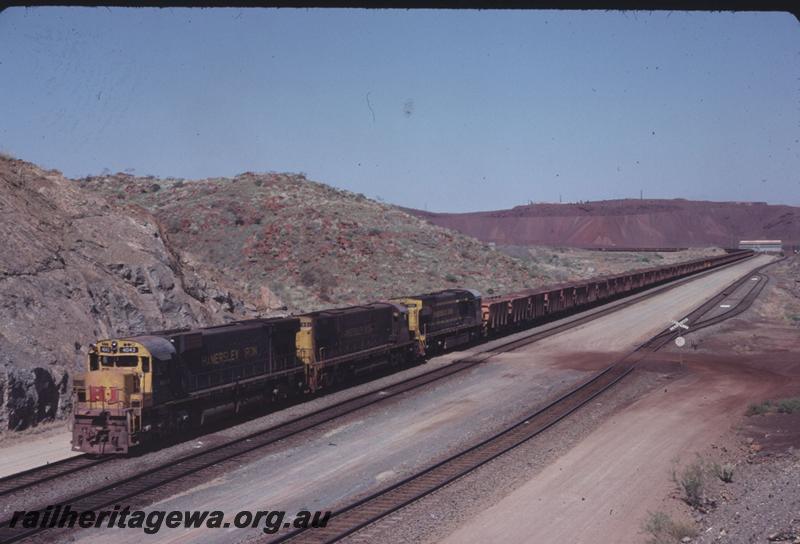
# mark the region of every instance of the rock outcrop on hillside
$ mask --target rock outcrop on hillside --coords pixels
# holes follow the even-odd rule
[[[19,160],[0,157],[0,239],[4,240],[0,263],[0,430],[24,428],[65,413],[70,403],[70,375],[83,367],[88,344],[99,338],[169,328],[217,323],[247,314],[244,305],[187,266],[180,264],[154,219],[145,212],[119,206],[94,193],[84,190],[54,171],[46,171]]]
[[[505,245],[555,245],[590,248],[595,247],[621,247],[625,248],[650,247],[733,247],[742,239],[781,239],[789,245],[800,245],[800,207],[751,202],[714,202],[674,199],[670,200],[614,200],[568,204],[533,204],[506,210],[466,213],[434,213],[417,210],[406,210],[436,225],[452,229],[484,241]]]

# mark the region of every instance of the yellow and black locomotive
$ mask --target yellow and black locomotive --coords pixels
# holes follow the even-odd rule
[[[301,326],[298,318],[250,320],[201,329],[168,331],[124,339],[99,341],[90,348],[87,373],[73,381],[77,404],[74,411],[72,449],[92,453],[123,453],[149,439],[203,424],[210,416],[239,411],[249,403],[259,403],[286,396],[304,387],[305,377],[304,366],[296,359],[295,336]]]

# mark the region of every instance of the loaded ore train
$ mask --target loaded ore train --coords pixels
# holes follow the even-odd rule
[[[100,340],[90,346],[86,372],[74,380],[75,401],[72,449],[93,454],[122,454],[175,433],[204,426],[214,417],[237,413],[250,405],[260,406],[294,396],[313,393],[377,369],[390,370],[423,361],[427,357],[477,340],[512,332],[652,286],[749,257],[753,252],[744,251],[567,284],[555,285],[510,294],[485,297],[470,289],[453,289],[351,307],[329,309],[291,317],[245,320],[212,327],[161,331],[142,336]]]

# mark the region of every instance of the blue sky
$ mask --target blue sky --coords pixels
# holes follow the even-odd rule
[[[534,201],[568,201],[639,197],[726,200],[754,200],[800,205],[800,25],[791,14],[744,13],[373,10],[46,8],[11,8],[0,13],[0,150],[74,177],[110,170],[192,178],[233,175],[246,171],[303,171],[311,178],[397,204],[439,211],[498,209]]]

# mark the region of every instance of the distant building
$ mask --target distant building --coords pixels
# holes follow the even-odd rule
[[[782,240],[743,240],[739,242],[739,249],[749,249],[758,252],[767,252],[782,253]]]

